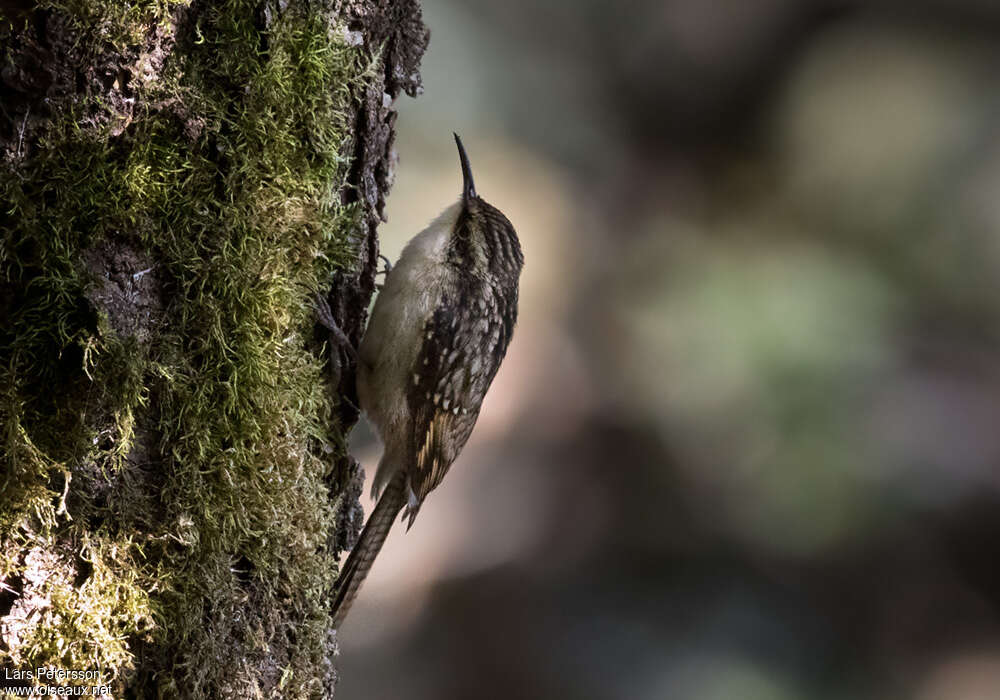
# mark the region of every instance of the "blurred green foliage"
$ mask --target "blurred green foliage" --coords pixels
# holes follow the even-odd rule
[[[364,638],[344,653],[344,697],[377,697],[403,678],[421,678],[411,698],[465,698],[488,686],[501,697],[853,700],[895,698],[942,700],[994,697],[1000,687],[1000,572],[991,553],[1000,534],[1000,295],[1000,160],[995,83],[1000,11],[985,2],[630,2],[457,3],[439,0],[425,3],[434,38],[424,63],[426,97],[400,111],[401,176],[390,205],[390,234],[412,235],[414,203],[437,195],[429,171],[452,183],[450,160],[438,170],[438,125],[445,118],[463,124],[483,196],[497,196],[521,235],[527,259],[521,321],[502,381],[510,385],[491,415],[515,416],[454,470],[476,471],[473,484],[454,497],[468,540],[421,604],[419,619]],[[541,525],[517,552],[486,571],[463,573],[463,562],[498,533],[491,507]],[[393,619],[373,606],[356,629],[379,629]],[[545,495],[492,504],[519,484]],[[555,292],[569,299],[566,310],[550,301]],[[400,582],[399,608],[413,592]]]

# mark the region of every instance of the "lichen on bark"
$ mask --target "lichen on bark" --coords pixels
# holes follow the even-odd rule
[[[0,3],[0,456],[0,664],[98,669],[118,697],[328,697],[334,688],[333,645],[327,607],[339,550],[349,544],[359,525],[357,468],[345,453],[345,433],[356,419],[347,373],[328,371],[323,338],[312,322],[315,291],[333,286],[331,301],[346,331],[357,340],[374,283],[377,225],[391,180],[393,100],[402,89],[414,95],[419,88],[418,61],[428,40],[416,2],[130,0],[122,3],[47,0]]]

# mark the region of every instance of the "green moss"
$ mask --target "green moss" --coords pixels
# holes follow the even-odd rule
[[[352,255],[348,242],[357,212],[339,203],[348,165],[342,155],[353,91],[367,72],[362,52],[339,42],[322,15],[286,11],[263,30],[254,21],[257,3],[232,1],[201,12],[194,36],[180,39],[161,76],[139,92],[136,103],[162,106],[136,115],[125,132],[79,124],[68,112],[47,132],[39,151],[20,170],[0,173],[0,282],[12,290],[11,313],[0,335],[0,575],[52,600],[44,619],[21,630],[20,643],[0,658],[20,665],[102,669],[106,680],[171,697],[252,697],[263,667],[282,680],[282,697],[318,697],[328,633],[323,597],[337,571],[326,547],[335,514],[325,481],[334,461],[320,446],[344,442],[332,420],[332,400],[313,341],[312,292]],[[139,333],[118,328],[93,298],[101,283],[83,263],[101,246],[128,247],[134,258],[154,267],[137,317],[151,308],[166,321]],[[151,23],[166,22],[174,1],[122,3],[52,2],[47,5],[71,18],[83,41],[109,42],[118,49],[137,43]],[[171,668],[171,674],[134,676],[136,650],[146,650],[145,669]],[[148,435],[158,437],[149,454]]]
[[[132,0],[128,2],[102,2],[98,0],[40,0],[36,6],[58,13],[67,18],[80,33],[92,40],[107,42],[117,50],[122,51],[140,43],[151,27],[168,24],[170,14],[176,7],[188,5],[191,0]]]

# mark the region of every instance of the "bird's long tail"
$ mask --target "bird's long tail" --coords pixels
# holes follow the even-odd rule
[[[337,589],[332,607],[332,622],[335,629],[339,628],[347,614],[360,588],[368,574],[385,540],[394,521],[405,503],[405,476],[398,472],[389,482],[368,520],[357,542],[340,572]]]

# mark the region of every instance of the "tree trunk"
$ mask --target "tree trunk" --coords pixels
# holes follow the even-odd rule
[[[361,521],[359,470],[345,452],[345,435],[357,418],[348,364],[314,324],[314,294],[332,287],[330,302],[348,336],[358,341],[374,284],[378,225],[391,179],[395,96],[419,90],[418,64],[428,39],[417,0],[136,0],[102,3],[77,0],[0,0],[0,663],[9,670],[43,667],[98,671],[98,678],[40,682],[53,685],[109,685],[108,697],[330,697],[335,680],[328,606],[339,552],[355,538]]]

